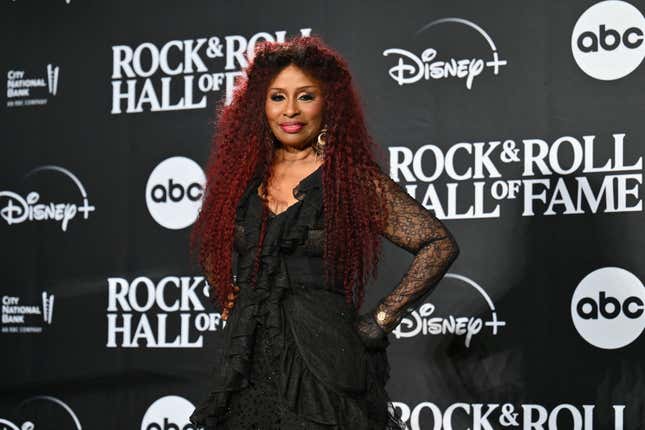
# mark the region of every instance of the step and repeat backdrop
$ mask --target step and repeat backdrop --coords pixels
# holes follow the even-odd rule
[[[2,256],[0,282],[0,430],[81,429],[191,430],[187,417],[207,392],[209,372],[217,363],[224,323],[207,296],[207,283],[188,253],[188,235],[200,205],[217,101],[229,98],[256,42],[317,34],[347,59],[362,97],[370,131],[386,154],[390,176],[449,226],[460,246],[460,255],[438,287],[391,333],[389,393],[410,429],[616,430],[645,428],[645,324],[643,178],[645,143],[645,1],[600,1],[371,2],[331,1],[192,1],[4,0],[2,7],[3,50],[0,61],[5,89],[0,97],[0,240]],[[413,256],[386,240],[379,278],[370,286],[364,310],[397,285]]]

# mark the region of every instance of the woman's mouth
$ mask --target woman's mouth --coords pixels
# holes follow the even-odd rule
[[[282,129],[287,133],[296,133],[300,131],[304,126],[304,124],[303,123],[299,123],[295,122],[297,123],[285,123],[279,124]]]

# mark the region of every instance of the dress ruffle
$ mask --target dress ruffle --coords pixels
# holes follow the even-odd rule
[[[252,358],[258,325],[262,325],[271,346],[268,357],[271,368],[277,370],[276,386],[282,403],[297,415],[325,428],[336,429],[403,429],[403,425],[388,410],[388,400],[384,385],[389,375],[389,366],[385,351],[374,352],[366,351],[352,325],[356,315],[352,305],[346,303],[342,293],[320,288],[313,288],[291,282],[284,257],[306,242],[309,230],[320,215],[322,200],[320,181],[321,168],[299,184],[294,195],[301,200],[268,221],[264,243],[260,256],[260,269],[255,289],[249,283],[261,220],[261,200],[254,193],[259,185],[258,178],[251,182],[238,207],[237,221],[244,224],[244,239],[238,263],[238,282],[240,292],[223,332],[225,336],[223,363],[212,371],[209,396],[197,406],[190,418],[192,424],[211,430],[219,422],[226,420],[230,395],[252,384]]]

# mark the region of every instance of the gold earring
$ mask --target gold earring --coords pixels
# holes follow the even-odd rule
[[[326,142],[322,136],[326,136],[327,131],[327,127],[325,126],[319,133],[317,137],[316,142],[312,145],[314,151],[316,155],[320,157],[324,157],[324,147],[326,143]]]

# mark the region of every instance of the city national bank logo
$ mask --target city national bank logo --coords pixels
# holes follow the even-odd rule
[[[440,304],[426,303],[402,319],[400,323],[393,332],[397,339],[414,337],[420,335],[448,335],[463,336],[464,345],[469,348],[472,338],[485,330],[489,330],[492,335],[497,335],[500,328],[505,326],[506,322],[499,319],[495,306],[491,298],[481,286],[467,277],[455,274],[447,273],[444,278],[456,280],[460,287],[458,292],[455,288],[439,290],[434,296]],[[467,303],[470,309],[448,309],[449,305],[455,307],[454,303]],[[441,295],[445,296],[447,291],[458,296],[448,300],[442,299]]]
[[[59,430],[83,430],[79,419],[75,412],[64,402],[56,397],[40,395],[31,397],[24,400],[17,407],[16,416],[29,417],[26,419],[9,419],[0,417],[0,430],[35,430],[49,428],[53,428]]]
[[[466,58],[456,58],[445,56],[441,56],[437,49],[433,47],[426,48],[418,55],[405,49],[395,48],[386,49],[383,53],[384,56],[395,56],[399,61],[387,71],[389,76],[400,85],[411,84],[424,80],[436,79],[435,80],[451,78],[464,79],[467,89],[471,89],[475,78],[488,70],[494,75],[498,75],[501,67],[507,65],[507,61],[501,59],[494,41],[481,27],[470,21],[460,18],[444,18],[430,22],[415,33],[417,35],[443,24],[459,24],[460,28],[476,31],[481,36],[490,52],[486,57],[471,55]],[[476,51],[481,53],[481,48]]]
[[[144,415],[141,425],[141,430],[195,430],[197,429],[189,420],[190,415],[194,412],[195,407],[191,402],[182,397],[174,395],[170,395],[158,399],[149,406]]]
[[[624,269],[616,267],[606,267],[593,271],[582,279],[574,292],[571,303],[571,317],[577,332],[591,345],[604,349],[618,349],[629,345],[639,337],[645,327],[645,286],[635,275]]]
[[[184,110],[206,108],[208,95],[224,91],[226,105],[231,101],[236,78],[243,75],[242,71],[254,54],[255,45],[260,41],[285,42],[287,31],[276,31],[273,33],[259,32],[249,38],[239,35],[218,36],[181,40],[173,40],[160,44],[146,42],[136,45],[112,45],[112,105],[111,114]],[[301,36],[309,36],[311,28],[300,29]]]
[[[537,404],[489,403],[469,403],[461,402],[451,404],[443,408],[432,402],[425,401],[412,406],[402,402],[391,402],[392,408],[400,410],[401,418],[406,424],[406,429],[413,430],[424,430],[428,429],[439,430],[488,430],[509,428],[523,430],[621,430],[634,427],[625,427],[625,405],[613,404],[610,408],[601,408],[594,404],[577,405],[564,403],[546,406]]]
[[[147,182],[145,191],[146,205],[150,214],[155,221],[162,226],[169,229],[180,229],[190,226],[196,219],[201,206],[204,187],[206,180],[202,169],[196,162],[186,157],[176,156],[167,159],[158,164],[151,173]]]
[[[579,18],[574,27],[571,37],[571,48],[574,59],[582,71],[595,79],[608,81],[622,78],[633,72],[642,62],[645,57],[645,17],[637,8],[627,2],[616,0],[607,0],[596,4],[587,9]]]
[[[7,107],[17,107],[37,105],[45,105],[48,101],[48,95],[54,96],[58,93],[59,67],[49,64],[46,67],[45,76],[30,76],[23,70],[12,69],[7,72]]]
[[[58,172],[70,180],[74,188],[80,195],[80,203],[62,202],[39,202],[41,197],[39,192],[35,191],[28,192],[25,197],[13,191],[0,191],[0,215],[8,225],[18,224],[29,221],[44,221],[53,220],[60,223],[62,231],[66,231],[69,223],[80,212],[85,220],[89,218],[89,213],[95,210],[94,206],[90,205],[87,192],[78,178],[67,169],[53,165],[46,165],[32,169],[23,177],[23,181],[38,173],[45,172]]]
[[[1,333],[41,333],[44,325],[51,325],[52,321],[54,304],[54,295],[46,292],[42,292],[40,304],[24,304],[18,296],[2,296],[1,319]]]
[[[203,303],[210,304],[208,291],[209,285],[202,276],[190,277],[167,276],[156,282],[147,277],[140,276],[131,281],[117,277],[108,278],[107,335],[107,348],[137,348],[141,347],[152,348],[199,348],[203,346],[203,332],[221,330],[226,324],[219,313],[208,313]]]

